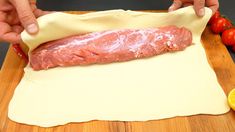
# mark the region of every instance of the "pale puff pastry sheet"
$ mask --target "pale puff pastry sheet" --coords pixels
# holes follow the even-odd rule
[[[193,34],[193,45],[180,52],[168,53],[145,59],[141,59],[125,62],[100,65],[82,66],[77,66],[62,68],[60,67],[47,70],[35,71],[28,66],[24,69],[25,73],[14,93],[12,100],[10,101],[8,115],[11,120],[21,123],[46,127],[61,125],[71,122],[83,122],[93,120],[99,120],[142,121],[162,119],[178,116],[186,116],[200,114],[210,114],[214,115],[228,112],[229,108],[226,100],[226,96],[218,82],[215,73],[208,63],[206,55],[200,40],[201,35],[212,13],[210,9],[206,8],[205,17],[197,17],[192,7],[186,7],[170,13],[153,13],[130,11],[118,10],[102,11],[80,15],[61,13],[54,13],[40,17],[38,21],[40,28],[40,32],[36,35],[31,36],[25,32],[21,33],[22,40],[29,46],[30,51],[42,43],[72,35],[83,33],[125,28],[146,28],[170,25],[183,26],[191,30]]]

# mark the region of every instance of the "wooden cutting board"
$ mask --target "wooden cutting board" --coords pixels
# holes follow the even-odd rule
[[[26,64],[23,60],[18,57],[11,47],[9,49],[0,73],[0,132],[64,132],[93,132],[91,131],[100,132],[151,132],[155,131],[160,132],[177,131],[182,132],[186,131],[207,132],[235,132],[235,112],[231,110],[231,111],[223,115],[212,116],[210,115],[199,115],[183,117],[177,117],[168,119],[139,122],[110,121],[93,121],[82,123],[70,123],[66,125],[49,128],[43,128],[35,126],[31,126],[18,123],[12,121],[8,119],[7,114],[8,104],[12,96],[17,85],[21,79],[23,73],[23,69]],[[222,44],[221,39],[219,35],[214,35],[207,26],[202,36],[202,41],[208,57],[208,61],[216,73],[219,82],[223,89],[226,94],[235,87],[235,65],[225,46]],[[72,12],[75,13],[82,13],[80,12]]]

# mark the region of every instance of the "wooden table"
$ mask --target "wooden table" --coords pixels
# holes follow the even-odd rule
[[[100,132],[156,132],[168,132],[177,131],[182,132],[186,131],[203,132],[235,132],[235,112],[231,110],[228,114],[214,116],[208,115],[199,115],[184,117],[178,117],[167,119],[142,122],[134,122],[112,121],[93,121],[82,123],[70,123],[66,125],[49,128],[43,128],[35,126],[30,126],[14,122],[8,119],[7,112],[8,104],[13,94],[15,89],[21,78],[23,74],[23,69],[26,64],[16,55],[11,47],[10,47],[1,71],[0,78],[0,132],[60,132],[64,131],[69,132],[93,132],[91,131]],[[214,35],[207,27],[202,36],[203,45],[207,53],[208,61],[211,65],[216,73],[219,82],[223,88],[226,95],[233,88],[235,88],[235,65],[232,60],[232,59],[224,45],[221,43],[221,39],[219,35]]]

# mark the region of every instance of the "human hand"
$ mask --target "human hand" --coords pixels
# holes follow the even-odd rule
[[[34,0],[0,0],[0,41],[6,41],[12,43],[17,43],[21,42],[20,33],[25,29],[30,34],[36,34],[39,30],[36,18],[40,16],[48,13],[41,10],[36,7]]]
[[[218,0],[173,0],[173,4],[170,6],[168,10],[171,11],[177,10],[178,9],[182,7],[183,5],[183,7],[193,5],[194,7],[194,9],[197,15],[200,16],[204,16],[205,12],[204,8],[205,6],[210,8],[212,10],[213,14],[217,11],[219,7],[219,3]]]

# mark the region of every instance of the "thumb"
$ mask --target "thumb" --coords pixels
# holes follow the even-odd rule
[[[205,0],[194,0],[194,8],[197,15],[201,17],[204,16],[205,12],[204,5],[205,7]]]
[[[34,15],[30,6],[30,4],[28,0],[13,0],[14,2],[13,6],[14,5],[17,11],[18,15],[19,18],[22,25],[26,30],[29,34],[36,34],[38,31],[39,30],[38,25],[36,19],[36,17]]]

